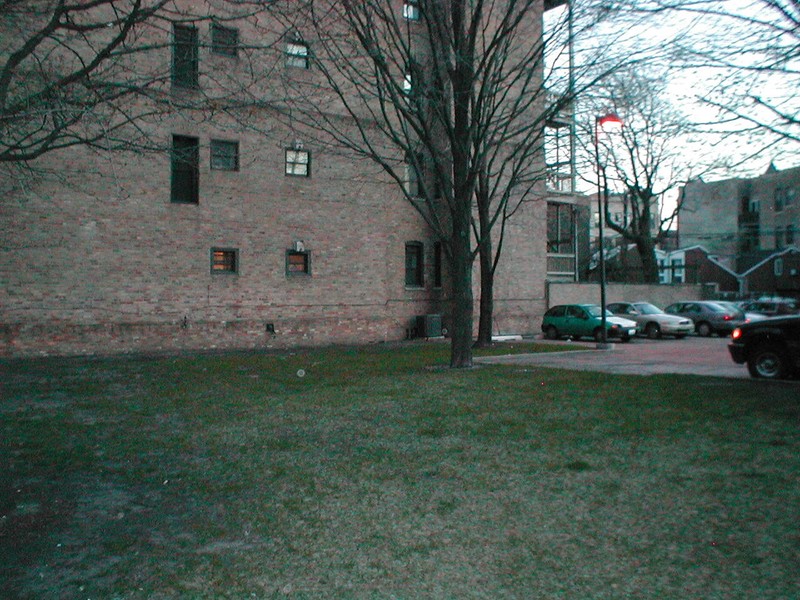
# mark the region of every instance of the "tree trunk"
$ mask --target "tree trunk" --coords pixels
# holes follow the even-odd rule
[[[473,336],[473,308],[474,304],[472,286],[472,264],[470,248],[470,238],[469,219],[462,217],[455,221],[452,238],[452,292],[451,355],[450,368],[468,368],[473,366],[472,348]]]
[[[659,283],[659,271],[655,251],[655,241],[649,237],[641,237],[636,241],[637,248],[642,264],[642,271],[644,283],[648,283],[655,284]]]
[[[480,274],[480,305],[478,335],[475,347],[486,347],[491,345],[492,341],[493,317],[493,287],[494,281],[493,258],[493,250],[490,230],[488,226],[488,215],[480,214],[481,240],[479,250]],[[480,206],[478,212],[482,212]]]
[[[481,272],[481,288],[479,321],[478,336],[475,347],[487,347],[492,344],[493,314],[494,304],[493,299],[493,294],[494,274],[492,270],[492,259],[491,252],[488,253],[488,258],[485,258],[483,249],[480,256]]]

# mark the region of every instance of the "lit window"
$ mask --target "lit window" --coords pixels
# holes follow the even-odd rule
[[[212,39],[211,49],[213,53],[227,56],[236,57],[238,52],[239,42],[239,33],[238,29],[223,26],[215,23],[211,27],[211,41]]]
[[[233,141],[211,140],[211,154],[210,167],[214,170],[220,170],[239,171],[239,146],[238,142]]]
[[[424,287],[424,272],[423,249],[422,243],[416,242],[408,242],[405,246],[405,285],[409,287]]]
[[[307,69],[309,66],[309,48],[307,44],[299,41],[287,43],[286,52],[286,66]]]
[[[190,203],[197,204],[199,200],[199,142],[198,138],[174,135],[172,144],[171,177],[171,201],[177,203]]]
[[[310,152],[300,149],[287,149],[286,152],[285,171],[286,175],[304,177],[310,176]]]
[[[308,251],[287,250],[286,257],[286,272],[287,276],[306,275],[311,275],[310,254]]]
[[[420,16],[419,4],[418,0],[409,0],[404,2],[403,9],[403,17],[408,20],[413,21],[419,20]]]
[[[238,250],[225,248],[211,248],[211,273],[238,273]]]
[[[412,75],[409,71],[404,75],[403,86],[403,91],[406,95],[410,95],[413,90]]]

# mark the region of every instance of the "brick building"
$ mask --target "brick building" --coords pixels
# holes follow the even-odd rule
[[[679,219],[679,238],[681,246],[701,245],[728,267],[742,273],[767,256],[797,243],[800,232],[800,167],[779,171],[772,165],[765,173],[755,178],[735,178],[716,182],[690,181],[681,190],[682,206]]]
[[[178,108],[140,124],[156,147],[150,152],[99,152],[83,147],[49,153],[34,162],[36,177],[2,177],[0,212],[0,356],[229,348],[277,348],[334,343],[377,342],[405,339],[416,327],[419,315],[442,315],[446,327],[450,294],[439,244],[390,179],[370,162],[331,148],[318,139],[286,125],[262,101],[256,115],[199,114]],[[147,55],[147,69],[170,76],[165,90],[177,107],[189,103],[198,88],[207,93],[244,74],[250,62],[235,51],[237,44],[269,32],[264,52],[274,60],[274,79],[258,92],[278,101],[286,80],[315,77],[306,59],[312,49],[273,24],[249,20],[217,22],[206,18],[146,32],[160,46]],[[499,333],[534,332],[543,311],[546,270],[546,202],[530,202],[510,222],[495,290],[495,330]],[[409,3],[397,2],[397,10],[408,19]]]

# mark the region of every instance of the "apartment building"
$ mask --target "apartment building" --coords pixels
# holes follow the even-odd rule
[[[81,146],[50,152],[33,162],[35,176],[3,177],[0,227],[3,239],[0,266],[0,356],[171,351],[184,349],[281,348],[338,343],[363,343],[399,340],[419,333],[420,317],[440,314],[446,328],[451,299],[441,245],[390,177],[372,162],[342,150],[279,117],[277,110],[292,82],[299,79],[323,86],[310,58],[317,51],[300,30],[287,30],[283,22],[205,13],[195,19],[191,10],[182,19],[151,26],[142,35],[152,39],[154,50],[138,57],[140,68],[161,74],[171,108],[137,124],[149,141],[148,149],[136,152],[107,152]],[[546,204],[529,203],[509,223],[495,290],[496,332],[533,332],[543,311],[546,273]],[[205,105],[227,87],[249,79],[253,71],[255,39],[261,61],[271,61],[249,92],[259,99],[239,112],[189,109],[202,99]],[[416,2],[396,2],[393,6],[412,28],[418,16]],[[435,318],[425,335],[439,333]]]
[[[771,164],[766,172],[755,178],[734,178],[715,182],[691,181],[681,189],[682,207],[679,219],[679,237],[681,246],[702,245],[723,264],[737,272],[744,272],[769,255],[800,242],[800,166],[779,171]]]

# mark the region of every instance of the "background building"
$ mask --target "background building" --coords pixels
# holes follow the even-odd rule
[[[755,178],[737,178],[714,182],[692,181],[681,189],[682,206],[679,218],[679,237],[681,246],[701,245],[721,263],[738,272],[744,272],[774,252],[796,244],[800,233],[800,167],[779,171],[772,165],[765,173]]]

